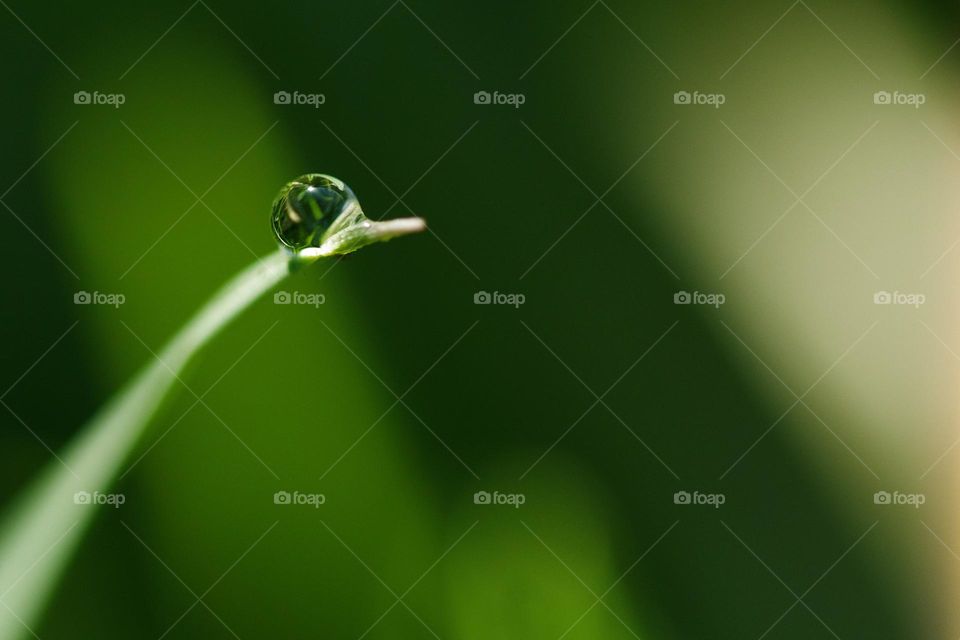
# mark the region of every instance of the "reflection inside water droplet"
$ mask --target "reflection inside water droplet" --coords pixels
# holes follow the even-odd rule
[[[359,204],[355,195],[347,185],[337,178],[322,174],[306,174],[286,184],[274,202],[272,210],[272,226],[277,239],[284,245],[295,250],[311,247],[319,247],[323,240],[324,235],[334,222],[344,215],[354,211],[359,211]]]

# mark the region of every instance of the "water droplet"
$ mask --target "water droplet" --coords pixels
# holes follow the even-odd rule
[[[342,181],[332,176],[321,174],[306,174],[286,184],[281,191],[274,202],[272,210],[272,226],[277,239],[284,245],[294,250],[320,246],[328,229],[342,216],[360,212],[359,202],[350,188]]]

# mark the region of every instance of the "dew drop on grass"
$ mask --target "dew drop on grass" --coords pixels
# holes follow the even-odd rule
[[[273,203],[272,212],[272,226],[277,239],[285,246],[296,251],[309,247],[320,247],[326,232],[336,220],[345,215],[360,211],[359,202],[350,188],[342,181],[332,176],[321,174],[306,174],[286,184]]]

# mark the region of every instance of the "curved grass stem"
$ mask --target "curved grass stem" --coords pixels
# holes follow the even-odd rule
[[[139,373],[124,386],[86,424],[61,456],[51,462],[22,494],[0,525],[0,640],[12,640],[32,634],[34,624],[98,509],[89,503],[112,486],[161,403],[191,358],[230,322],[295,269],[325,257],[350,253],[370,244],[425,230],[423,219],[412,218],[377,221],[367,219],[352,193],[339,180],[321,175],[330,185],[334,182],[353,199],[316,246],[295,252],[282,248],[251,265],[225,284]],[[284,187],[286,193],[296,181]]]
[[[7,640],[29,636],[45,604],[98,509],[84,501],[97,492],[107,492],[142,436],[151,418],[191,358],[222,329],[261,296],[282,281],[293,268],[305,261],[280,248],[242,271],[219,290],[144,368],[122,388],[87,423],[64,452],[47,466],[20,497],[0,527],[0,639]]]

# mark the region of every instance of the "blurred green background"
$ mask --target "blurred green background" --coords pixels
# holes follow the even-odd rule
[[[324,295],[322,306],[259,303],[206,349],[183,380],[210,408],[180,388],[162,409],[118,486],[127,502],[103,510],[35,633],[40,638],[735,638],[955,638],[960,632],[954,602],[960,557],[955,511],[957,314],[955,288],[960,129],[957,125],[960,13],[951,2],[595,3],[291,2],[11,3],[0,10],[3,138],[0,255],[4,270],[0,498],[10,501],[107,397],[152,357],[141,341],[155,350],[233,273],[273,249],[268,207],[282,183],[305,172],[329,172],[350,184],[371,218],[422,215],[432,231],[299,272],[281,290]],[[922,307],[873,304],[882,290],[924,294]],[[724,294],[722,307],[673,304],[680,291]],[[73,304],[79,291],[123,294],[121,307]],[[480,291],[523,294],[522,306],[473,304]],[[877,491],[925,496],[923,507],[875,504]],[[323,506],[274,504],[281,491],[325,495]],[[921,108],[873,101],[877,91],[925,96]],[[721,108],[674,101],[681,91],[724,95]],[[124,95],[121,106],[74,103],[79,91]],[[522,506],[474,503],[481,491],[523,495]],[[676,493],[722,495],[721,507],[677,503]],[[483,92],[524,95],[522,106],[476,103]],[[322,105],[276,103],[275,93],[323,95]]]

